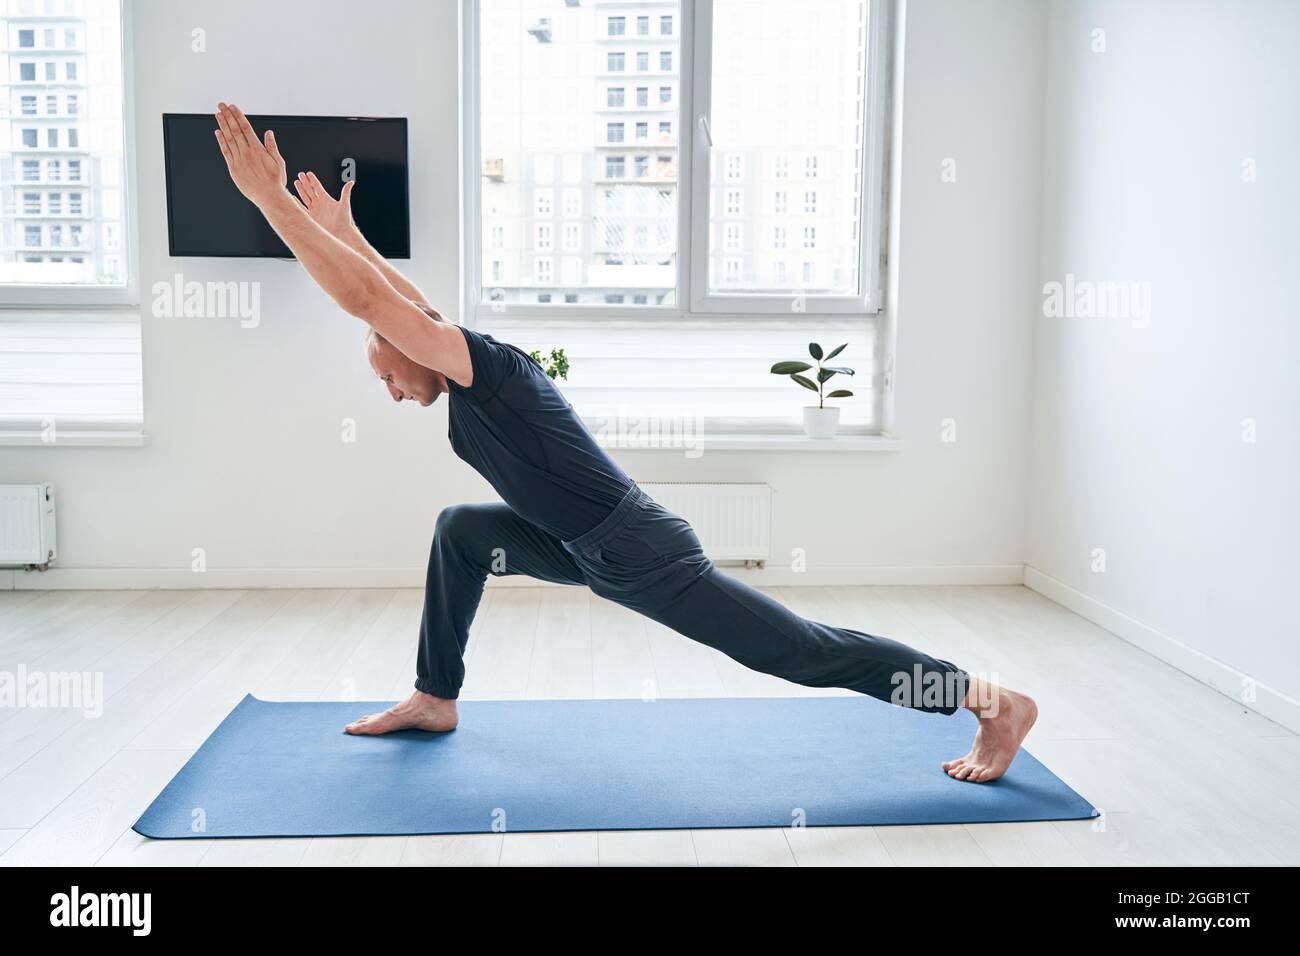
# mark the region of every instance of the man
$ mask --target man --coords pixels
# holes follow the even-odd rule
[[[430,405],[444,392],[449,395],[449,436],[454,452],[490,481],[504,503],[454,506],[439,514],[429,565],[414,694],[405,702],[347,725],[347,733],[370,735],[412,728],[441,733],[455,728],[468,632],[488,574],[524,574],[547,581],[580,585],[725,653],[751,668],[810,686],[847,688],[887,701],[944,715],[965,706],[979,717],[979,729],[970,753],[942,765],[953,778],[974,782],[994,781],[1008,769],[1038,713],[1033,701],[889,639],[805,620],[763,594],[714,569],[687,522],[656,504],[603,452],[551,380],[520,349],[444,321],[416,288],[369,246],[351,221],[349,182],[336,202],[313,175],[300,173],[294,184],[301,202],[287,192],[285,165],[269,129],[261,141],[237,106],[218,105],[218,142],[235,185],[255,204],[313,278],[345,311],[369,324],[368,360],[395,400]]]

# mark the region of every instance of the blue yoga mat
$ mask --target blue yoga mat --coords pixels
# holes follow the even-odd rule
[[[462,701],[460,727],[447,735],[410,731],[379,737],[348,737],[341,728],[362,713],[383,710],[389,702],[264,702],[247,695],[137,820],[135,832],[157,838],[377,835],[533,831],[757,827],[965,823],[1079,819],[1097,815],[1090,804],[1023,750],[1006,776],[980,786],[950,779],[940,762],[966,753],[977,724],[967,711],[947,718],[894,707],[865,697],[521,701]]]

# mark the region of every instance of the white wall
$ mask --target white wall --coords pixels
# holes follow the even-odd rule
[[[1052,6],[1042,278],[1134,279],[1152,283],[1151,326],[1097,319],[1038,318],[1029,564],[1049,577],[1044,589],[1105,619],[1235,694],[1231,676],[1196,658],[1203,654],[1292,697],[1300,697],[1300,663],[1292,605],[1300,568],[1297,558],[1300,382],[1300,310],[1293,281],[1300,255],[1300,185],[1294,167],[1300,151],[1300,6],[1289,0],[1196,3],[1114,0]],[[1090,52],[1092,29],[1105,29],[1106,52]],[[1242,442],[1243,418],[1257,422],[1257,442]],[[1242,161],[1257,163],[1257,182],[1242,182]],[[1094,548],[1105,548],[1105,573],[1091,570]]]
[[[182,271],[187,280],[257,280],[262,282],[262,324],[255,330],[239,329],[237,320],[144,320],[146,447],[127,449],[3,449],[0,481],[53,480],[60,494],[60,570],[41,579],[48,584],[419,583],[437,510],[459,500],[488,500],[493,493],[447,449],[445,409],[393,408],[361,358],[359,327],[331,306],[295,265],[277,262],[167,258],[160,113],[207,110],[224,97],[254,112],[401,115],[411,118],[413,252],[410,273],[449,316],[458,315],[457,18],[453,0],[376,0],[361,9],[346,0],[318,0],[310,5],[229,0],[138,0],[134,32],[142,287]],[[896,430],[907,444],[901,453],[828,454],[708,452],[696,462],[669,453],[621,452],[626,468],[641,479],[766,480],[778,489],[776,556],[805,547],[810,571],[802,580],[935,580],[933,568],[963,566],[950,580],[1018,580],[1025,546],[1030,375],[1041,178],[1045,13],[1036,0],[1006,0],[985,4],[930,0],[907,11],[903,116],[893,299],[899,332]],[[347,416],[358,422],[357,444],[340,442],[340,421]],[[190,575],[191,550],[207,551],[208,576]],[[957,443],[940,443],[941,420],[957,419]],[[943,158],[958,160],[958,182],[940,182]],[[207,53],[191,53],[191,29],[207,30]],[[147,569],[136,573],[83,574],[75,569]]]

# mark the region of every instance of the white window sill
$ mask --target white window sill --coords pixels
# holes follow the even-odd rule
[[[54,441],[45,440],[41,431],[21,430],[0,430],[0,446],[28,446],[53,448],[64,447],[141,447],[148,444],[148,436],[141,430],[125,430],[121,431],[56,429]]]
[[[800,434],[710,434],[694,444],[690,441],[661,444],[611,441],[599,443],[609,452],[652,452],[685,454],[689,457],[703,451],[728,451],[745,452],[758,451],[827,452],[889,452],[901,450],[902,440],[892,435],[865,435],[845,434],[829,439],[812,439]]]

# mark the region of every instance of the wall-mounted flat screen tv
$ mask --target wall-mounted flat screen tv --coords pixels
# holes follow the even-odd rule
[[[313,171],[331,194],[337,198],[345,177],[357,180],[352,203],[354,219],[369,242],[386,258],[410,258],[408,182],[407,122],[405,118],[377,118],[252,115],[248,117],[259,137],[270,127],[286,161],[289,185],[299,172]],[[172,257],[292,257],[290,252],[253,205],[242,196],[230,178],[214,134],[218,124],[213,114],[163,114],[169,248]]]

